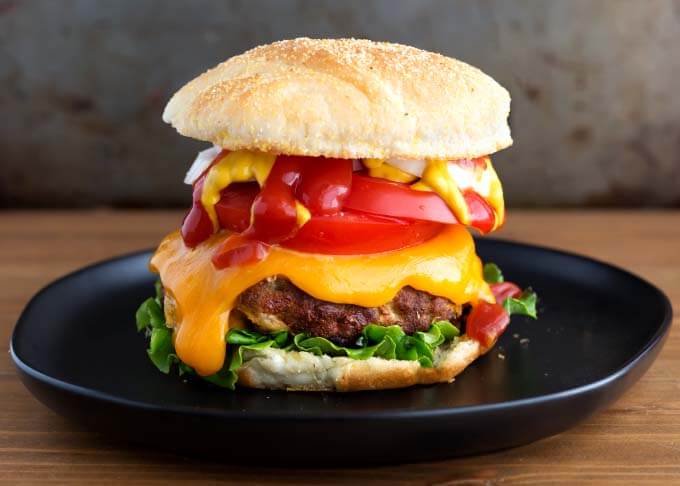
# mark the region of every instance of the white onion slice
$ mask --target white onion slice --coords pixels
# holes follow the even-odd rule
[[[448,171],[451,177],[460,189],[472,189],[483,197],[488,197],[490,193],[492,177],[490,171],[475,168],[471,169],[463,167],[457,164],[448,164]]]
[[[399,159],[387,159],[386,162],[388,164],[414,176],[421,177],[426,166],[426,160]]]
[[[196,181],[220,152],[223,148],[216,146],[211,147],[198,153],[196,158],[187,172],[184,179],[184,183],[191,185]]]

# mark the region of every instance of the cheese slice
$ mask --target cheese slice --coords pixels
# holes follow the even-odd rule
[[[483,279],[481,261],[475,252],[474,241],[463,225],[452,225],[445,228],[439,235],[419,245],[395,251],[368,255],[340,256],[301,253],[275,246],[264,260],[253,264],[216,270],[211,261],[216,248],[230,235],[226,232],[218,233],[194,249],[186,248],[178,231],[168,235],[159,246],[150,263],[151,269],[159,274],[165,290],[174,302],[174,342],[177,354],[181,360],[191,366],[201,375],[211,375],[223,366],[226,350],[225,336],[228,330],[229,314],[234,307],[238,296],[249,287],[270,276],[284,276],[303,291],[321,300],[371,307],[380,306],[390,301],[402,287],[407,286],[439,296],[445,297],[458,304],[475,303],[479,300],[494,301],[491,291]]]

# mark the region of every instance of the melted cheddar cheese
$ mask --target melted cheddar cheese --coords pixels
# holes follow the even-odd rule
[[[463,225],[451,225],[435,237],[419,245],[395,251],[375,254],[350,256],[336,256],[301,253],[274,246],[264,260],[253,264],[216,270],[211,261],[215,249],[230,235],[226,232],[216,234],[193,250],[185,246],[178,232],[174,232],[165,238],[150,261],[151,269],[159,274],[165,290],[174,303],[173,313],[174,341],[176,352],[180,359],[202,375],[212,374],[223,366],[226,350],[225,337],[229,327],[229,317],[239,295],[249,287],[270,276],[284,276],[303,291],[321,300],[372,307],[383,305],[391,300],[401,288],[407,285],[434,295],[445,297],[458,304],[475,303],[481,299],[493,302],[493,296],[482,275],[482,264],[475,252],[474,242]]]

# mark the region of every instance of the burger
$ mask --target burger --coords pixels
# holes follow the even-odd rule
[[[178,230],[164,238],[149,264],[158,277],[156,296],[146,300],[136,313],[137,328],[149,337],[147,354],[160,371],[201,378],[219,386],[315,391],[356,391],[448,382],[489,349],[508,326],[511,313],[535,316],[536,294],[504,280],[498,266],[480,262],[470,231],[486,234],[499,228],[506,221],[502,187],[488,155],[511,145],[508,92],[480,70],[449,57],[401,45],[364,40],[299,38],[257,47],[216,66],[182,87],[168,102],[162,118],[183,135],[214,144],[198,154],[184,181],[193,187],[192,205]]]

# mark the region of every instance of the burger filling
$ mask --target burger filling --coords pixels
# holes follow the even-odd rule
[[[186,178],[193,186],[192,206],[178,232],[167,236],[150,262],[160,278],[156,297],[145,300],[137,313],[137,328],[150,336],[148,356],[163,373],[175,368],[232,389],[243,360],[267,347],[356,359],[377,358],[416,361],[423,367],[435,367],[438,347],[454,345],[462,332],[479,343],[482,351],[489,350],[508,325],[510,313],[535,316],[536,295],[504,280],[495,266],[482,267],[466,225],[486,234],[502,226],[505,216],[501,185],[488,157],[466,160],[342,159],[212,149],[200,155]]]

